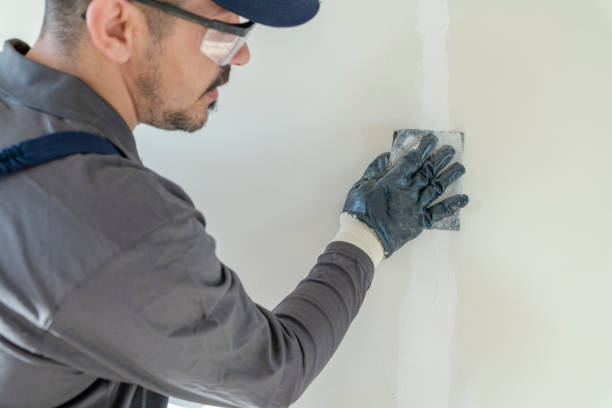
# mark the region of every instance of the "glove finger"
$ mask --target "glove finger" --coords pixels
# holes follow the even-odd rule
[[[378,180],[386,174],[388,170],[390,158],[390,152],[381,153],[377,158],[372,161],[365,171],[360,181]]]
[[[436,175],[445,167],[450,163],[456,152],[454,148],[449,145],[445,145],[439,149],[432,155],[430,159],[432,163],[434,171]]]
[[[413,176],[408,188],[409,190],[419,192],[430,183],[430,182],[452,159],[455,153],[455,149],[449,145],[445,145],[432,154],[416,172]]]
[[[455,195],[444,200],[429,208],[425,209],[426,219],[428,223],[428,227],[431,227],[431,224],[453,215],[458,210],[465,207],[469,202],[469,197],[466,195]]]
[[[427,134],[421,138],[420,142],[409,150],[384,177],[385,181],[397,184],[404,185],[424,163],[427,158],[434,149],[437,143],[438,139],[434,134]]]
[[[441,173],[424,188],[419,199],[419,204],[422,209],[427,206],[437,198],[442,195],[448,186],[454,182],[466,172],[465,167],[459,163],[454,163]]]

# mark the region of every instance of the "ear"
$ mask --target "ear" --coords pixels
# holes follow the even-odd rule
[[[140,35],[144,32],[142,25],[146,25],[146,21],[142,13],[127,0],[93,0],[88,7],[86,15],[86,24],[94,47],[108,59],[113,62],[120,64],[127,62],[132,54]]]

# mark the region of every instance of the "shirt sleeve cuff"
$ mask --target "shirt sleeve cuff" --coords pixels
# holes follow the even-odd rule
[[[340,241],[347,242],[356,246],[364,251],[371,259],[376,268],[384,258],[384,249],[376,233],[367,225],[348,213],[342,213],[340,216],[340,227],[336,235],[332,241]]]

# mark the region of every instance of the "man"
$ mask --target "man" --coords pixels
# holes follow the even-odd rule
[[[377,157],[348,193],[339,231],[306,278],[271,312],[251,301],[236,275],[215,256],[215,240],[205,231],[205,219],[180,187],[143,166],[131,131],[141,122],[169,130],[196,131],[202,127],[219,94],[217,88],[228,81],[230,65],[246,65],[249,59],[246,37],[254,22],[274,26],[294,26],[310,20],[319,10],[318,0],[165,0],[47,0],[43,32],[32,48],[17,39],[6,42],[0,57],[0,172],[0,364],[0,406],[5,407],[165,407],[169,396],[198,402],[231,407],[286,407],[296,401],[332,356],[361,305],[377,265],[436,220],[449,216],[469,202],[466,196],[456,196],[430,206],[465,170],[457,163],[443,170],[455,154],[449,145],[434,151],[436,138],[428,135],[392,168],[388,152]],[[240,24],[239,15],[251,20]]]

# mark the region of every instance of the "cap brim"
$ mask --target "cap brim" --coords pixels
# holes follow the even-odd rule
[[[290,27],[300,25],[312,19],[318,12],[320,5],[319,0],[212,0],[217,4],[222,7],[254,22],[264,25],[276,27]]]

